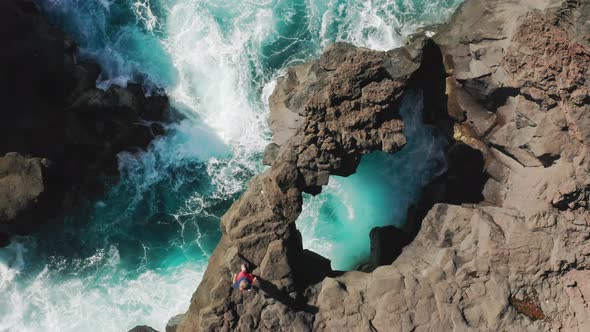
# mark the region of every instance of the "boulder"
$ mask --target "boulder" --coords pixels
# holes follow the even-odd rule
[[[179,314],[169,319],[171,320],[169,320],[167,323],[165,329],[166,332],[176,332],[177,330],[177,328],[181,321],[184,315],[185,314]]]
[[[265,148],[263,155],[263,159],[262,161],[263,165],[270,166],[277,157],[280,147],[275,143],[269,143]]]
[[[12,222],[28,210],[32,209],[39,200],[45,189],[43,178],[43,170],[44,166],[41,159],[37,158],[26,158],[16,153],[8,153],[0,158],[0,220],[5,223]]]
[[[28,232],[38,219],[44,214],[50,215],[52,208],[48,206],[47,193],[47,186],[45,178],[49,164],[46,160],[38,158],[26,158],[17,153],[8,153],[0,158],[0,232],[7,238],[8,234],[15,233],[23,234]],[[2,243],[7,244],[7,239]]]

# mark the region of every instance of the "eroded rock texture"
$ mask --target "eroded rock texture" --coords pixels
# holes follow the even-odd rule
[[[395,110],[401,94],[418,79],[428,81],[420,72],[423,40],[401,49],[380,53],[338,44],[327,50],[320,60],[290,69],[271,97],[271,125],[276,143],[267,149],[265,159],[271,168],[251,181],[246,192],[222,219],[223,238],[212,256],[205,276],[177,330],[182,331],[232,330],[337,331],[585,331],[590,329],[589,214],[590,194],[589,112],[590,8],[589,1],[561,0],[518,1],[502,0],[467,0],[432,39],[440,48],[446,74],[447,111],[454,122],[453,145],[449,151],[450,167],[444,188],[430,198],[438,202],[427,214],[415,239],[391,265],[382,266],[369,273],[354,271],[336,275],[317,256],[301,250],[301,239],[293,224],[301,209],[301,191],[317,193],[330,174],[352,174],[362,154],[377,149],[393,152],[404,147],[403,124]],[[230,273],[242,261],[250,261],[261,278],[260,291],[241,294],[231,289]]]
[[[317,304],[320,309],[313,326],[319,330],[464,330],[468,331],[553,330],[584,331],[588,329],[587,287],[588,279],[588,199],[590,156],[585,136],[590,115],[587,102],[581,102],[587,88],[588,31],[587,23],[588,3],[567,1],[544,1],[514,3],[507,1],[466,1],[449,24],[433,38],[441,46],[448,74],[447,85],[449,113],[455,120],[455,138],[483,154],[488,179],[482,192],[483,203],[460,206],[443,204],[437,205],[428,213],[416,238],[392,265],[380,267],[371,274],[348,273],[341,277],[324,279]]]
[[[31,0],[8,0],[0,2],[0,38],[3,46],[0,58],[0,75],[2,107],[0,125],[0,164],[11,167],[0,171],[0,237],[6,238],[8,234],[31,232],[42,222],[74,206],[81,198],[101,192],[105,177],[118,175],[117,154],[122,151],[135,151],[146,147],[153,138],[164,133],[163,121],[169,121],[171,114],[166,96],[155,94],[147,98],[141,85],[131,83],[125,88],[114,86],[105,91],[96,88],[95,84],[101,70],[97,64],[77,60],[77,44],[66,35],[48,23]],[[24,157],[15,157],[13,151],[27,158],[28,162],[19,162]]]
[[[421,49],[426,41],[422,38],[407,47],[388,52],[379,52],[353,47],[347,44],[334,44],[319,59],[293,68],[280,80],[271,98],[271,123],[275,142],[266,151],[265,161],[271,165],[270,169],[249,181],[247,190],[222,218],[222,239],[212,256],[202,282],[192,299],[190,308],[179,326],[177,331],[216,330],[269,330],[286,329],[308,330],[313,326],[315,308],[307,303],[313,302],[314,292],[307,288],[331,273],[329,263],[322,257],[302,249],[300,236],[294,225],[301,210],[303,191],[318,193],[322,185],[327,184],[329,174],[349,175],[354,172],[363,154],[378,150],[396,152],[406,143],[398,110],[401,95],[419,68],[422,55]],[[255,267],[254,273],[259,275],[261,291],[242,294],[231,289],[231,272],[244,260]]]

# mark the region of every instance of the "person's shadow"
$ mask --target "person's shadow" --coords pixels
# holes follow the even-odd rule
[[[252,286],[256,291],[260,291],[264,292],[267,296],[272,298],[288,307],[297,311],[303,311],[309,313],[315,314],[320,310],[315,306],[309,305],[302,299],[294,299],[290,296],[284,292],[280,290],[272,283],[270,281],[264,280],[258,276],[256,276],[259,286]]]

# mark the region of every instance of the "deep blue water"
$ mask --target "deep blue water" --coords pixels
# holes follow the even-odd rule
[[[211,253],[220,237],[219,219],[244,189],[247,180],[262,170],[261,152],[270,139],[266,119],[268,114],[267,97],[271,94],[275,79],[289,66],[317,56],[328,43],[343,40],[361,46],[384,50],[401,45],[405,36],[421,25],[445,20],[461,0],[304,0],[37,0],[53,22],[71,34],[80,44],[83,58],[90,58],[100,63],[103,71],[98,83],[103,89],[112,84],[124,85],[130,80],[164,88],[175,106],[188,117],[185,121],[170,128],[171,134],[154,142],[148,151],[139,155],[120,154],[121,180],[110,187],[105,196],[85,204],[64,219],[62,227],[48,227],[35,236],[18,238],[0,252],[0,331],[122,331],[139,324],[146,324],[162,330],[168,318],[187,309],[191,294],[196,289]],[[403,115],[408,124],[409,145],[397,155],[373,154],[364,158],[357,174],[345,179],[333,177],[324,193],[314,198],[307,197],[298,225],[302,232],[305,245],[332,259],[334,268],[349,268],[365,259],[368,251],[368,232],[372,226],[403,223],[408,204],[414,203],[422,186],[445,166],[439,162],[441,147],[435,133],[420,123],[421,97],[415,94],[406,100]]]

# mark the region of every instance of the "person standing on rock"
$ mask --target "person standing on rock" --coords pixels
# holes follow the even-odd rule
[[[238,274],[234,274],[233,281],[233,285],[235,289],[239,289],[241,291],[247,290],[250,291],[254,282],[257,280],[252,274],[247,272],[247,268],[245,264],[241,264],[241,270]]]

